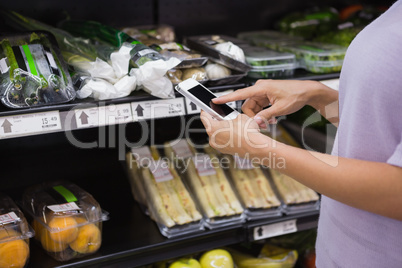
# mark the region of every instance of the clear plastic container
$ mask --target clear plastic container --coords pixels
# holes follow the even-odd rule
[[[34,233],[20,209],[17,206],[10,197],[4,194],[0,194],[0,267],[25,267],[29,260],[30,253],[29,242],[29,238],[33,237]]]
[[[237,155],[222,155],[221,159],[225,161],[221,163],[228,163],[228,167],[224,169],[228,174],[245,209],[245,213],[248,220],[252,220],[275,217],[278,217],[282,215],[282,206],[281,202],[274,191],[268,179],[260,166],[253,164],[251,160],[238,157]]]
[[[254,31],[244,32],[238,33],[237,37],[248,42],[253,45],[270,48],[276,50],[280,47],[289,43],[297,41],[301,41],[304,40],[300,37],[293,36],[277,31],[263,30],[265,31]]]
[[[318,210],[320,203],[320,198],[318,194],[313,190],[302,184],[290,177],[284,174],[272,169],[266,170],[271,178],[276,188],[281,200],[283,203],[283,212],[288,215],[298,213]]]
[[[0,37],[0,94],[1,102],[6,106],[12,108],[23,108],[58,104],[68,102],[74,99],[76,95],[66,64],[63,59],[54,36],[47,32],[43,31],[36,31],[34,32],[14,34]]]
[[[259,68],[271,66],[279,66],[283,65],[288,66],[294,66],[296,63],[296,59],[295,55],[291,53],[281,52],[262,47],[252,46],[242,47],[245,54],[246,60],[253,68]]]
[[[276,51],[262,47],[250,46],[246,47],[242,47],[246,57],[246,61],[253,67],[247,74],[249,77],[258,79],[261,78],[278,78],[291,76],[294,74],[294,70],[297,68],[297,64],[295,55],[291,53],[281,52]]]
[[[97,201],[88,193],[76,185],[66,181],[54,181],[40,184],[31,187],[26,190],[23,195],[22,204],[23,208],[31,218],[31,222],[35,232],[35,238],[46,252],[55,259],[59,261],[66,261],[75,258],[86,256],[94,253],[100,248],[102,241],[102,221],[107,220],[108,216],[101,208]]]
[[[301,68],[303,68],[311,72],[316,73],[327,73],[338,72],[341,70],[343,62],[346,52],[347,48],[337,45],[331,44],[327,44],[315,42],[299,42],[289,43],[278,48],[281,51],[289,52],[295,54]]]
[[[173,163],[161,157],[155,147],[142,146],[144,147],[132,148],[130,152],[126,155],[127,169],[132,190],[134,197],[140,204],[143,211],[151,217],[156,223],[162,235],[169,237],[182,236],[191,233],[195,233],[204,230],[203,223],[203,218],[193,197],[174,168]]]
[[[199,152],[184,139],[165,142],[165,155],[175,163],[179,174],[184,174],[186,183],[196,199],[204,216],[205,222],[205,226],[210,229],[219,228],[224,226],[241,225],[245,220],[244,209],[227,176],[217,161],[217,156],[202,150]]]
[[[185,42],[187,46],[208,56],[214,61],[227,67],[241,72],[245,73],[252,68],[247,63],[240,60],[240,58],[244,58],[244,54],[241,48],[233,45],[235,41],[233,37],[230,37],[222,35],[204,35],[202,36],[192,36],[185,38]],[[225,44],[223,43],[228,43],[227,50],[222,50],[218,49],[218,45]],[[231,43],[232,45],[228,44]]]

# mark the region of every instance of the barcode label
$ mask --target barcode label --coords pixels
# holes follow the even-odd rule
[[[154,177],[154,178],[157,183],[171,180],[174,178],[173,177],[168,167],[168,163],[166,161],[160,160],[156,160],[158,161],[151,161],[149,164],[149,168]]]
[[[6,224],[20,220],[20,218],[13,212],[11,212],[6,214],[0,215],[0,224]]]
[[[180,140],[178,141],[174,141],[170,143],[171,146],[175,153],[176,153],[177,157],[184,158],[191,157],[193,154],[190,149],[188,144],[186,140]]]
[[[254,169],[255,168],[252,163],[248,158],[242,158],[237,155],[234,155],[235,164],[235,168],[241,169],[244,170]]]
[[[209,155],[205,154],[198,154],[192,157],[192,158],[196,168],[199,175],[200,176],[204,176],[215,175],[216,173],[215,169],[213,166],[210,158]]]
[[[69,202],[71,203],[67,203],[54,205],[47,206],[48,208],[54,212],[62,212],[74,210],[78,210],[80,209],[75,202]]]

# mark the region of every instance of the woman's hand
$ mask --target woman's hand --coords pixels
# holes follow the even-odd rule
[[[306,105],[310,105],[317,109],[322,104],[321,101],[327,101],[323,97],[333,90],[319,82],[315,81],[280,80],[258,80],[253,86],[235,91],[235,92],[222,96],[213,100],[214,103],[221,104],[238,100],[246,100],[242,107],[243,112],[250,117],[254,118],[260,127],[266,128],[266,123],[275,123],[275,117],[294,113]],[[331,101],[337,101],[337,93],[331,94]],[[266,107],[271,104],[269,108]]]
[[[209,144],[214,148],[223,153],[232,154],[237,154],[241,157],[245,157],[247,153],[251,153],[260,148],[265,148],[270,146],[270,138],[260,133],[258,124],[251,118],[244,114],[239,114],[235,120],[225,120],[219,121],[214,119],[211,115],[203,111],[201,113],[201,119],[209,137]]]

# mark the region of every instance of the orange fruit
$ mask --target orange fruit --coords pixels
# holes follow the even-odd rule
[[[78,232],[77,224],[76,220],[72,217],[53,217],[55,218],[51,219],[48,225],[51,230],[52,228],[52,231],[48,233],[50,234],[50,238],[59,243],[63,243],[67,244],[73,241],[77,238]],[[59,230],[61,231],[56,231]]]
[[[11,241],[0,243],[0,268],[11,267],[24,267],[25,264],[29,256],[29,247],[27,243],[23,240],[15,240]],[[0,235],[3,238],[9,237],[20,234],[16,231],[10,230],[6,232],[5,230],[1,230]]]
[[[44,229],[43,229],[41,234],[40,239],[42,246],[46,251],[51,252],[60,252],[65,250],[68,246],[69,245],[65,243],[61,243],[57,242],[51,238],[50,234],[51,234],[48,230]]]
[[[98,250],[101,245],[101,233],[99,228],[94,224],[88,224],[79,228],[78,235],[76,239],[76,240],[71,243],[70,242],[70,247],[76,252],[85,254],[86,253],[92,253]]]

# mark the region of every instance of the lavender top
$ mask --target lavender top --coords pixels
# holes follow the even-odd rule
[[[402,167],[402,0],[399,0],[381,16],[359,33],[348,49],[340,76],[339,98],[340,104],[340,122],[332,154],[344,157],[372,161],[383,162]],[[348,206],[327,197],[323,196],[318,229],[318,236],[316,246],[318,268],[327,267],[388,267],[402,267],[402,222]]]

